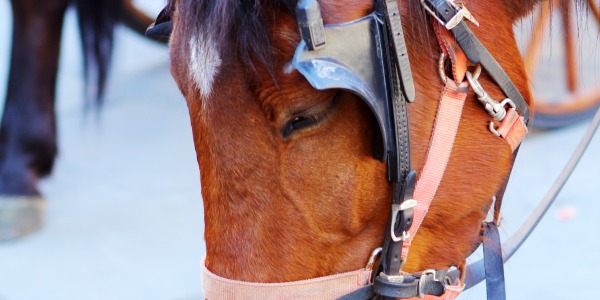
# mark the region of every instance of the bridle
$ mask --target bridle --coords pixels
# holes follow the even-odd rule
[[[374,13],[349,23],[324,26],[318,2],[314,0],[288,1],[288,7],[296,6],[296,16],[303,39],[294,55],[293,66],[317,89],[343,89],[351,91],[361,97],[370,107],[379,127],[383,141],[379,158],[388,162],[388,179],[392,185],[391,209],[378,267],[375,273],[373,288],[375,295],[391,298],[408,298],[427,295],[441,296],[456,280],[448,270],[426,270],[413,274],[403,272],[402,267],[407,258],[410,244],[429,206],[431,199],[423,200],[421,196],[427,194],[426,198],[433,198],[444,170],[430,171],[440,164],[445,169],[451,148],[437,149],[434,144],[445,138],[446,132],[437,134],[437,141],[433,136],[430,145],[428,161],[434,160],[429,169],[426,165],[419,181],[426,182],[429,186],[419,189],[416,172],[411,169],[407,104],[414,101],[415,91],[397,0],[377,0]],[[465,23],[465,19],[477,23],[466,8],[449,0],[421,0],[423,7],[439,24],[436,29],[443,53],[451,58],[454,68],[464,69],[461,76],[454,71],[456,85],[446,78],[447,87],[441,101],[450,94],[465,97],[468,90],[462,78],[466,75],[466,60],[457,57],[465,56],[471,63],[482,66],[510,100],[499,103],[490,98],[476,81],[477,74],[468,73],[468,78],[476,88],[489,113],[500,121],[511,119],[509,127],[519,133],[508,138],[513,140],[511,147],[515,151],[527,131],[526,127],[529,117],[529,109],[523,97],[495,59],[477,39]],[[483,226],[486,236],[498,241],[496,227],[493,222]],[[457,129],[462,103],[453,121],[433,126],[446,127],[451,124]],[[446,111],[438,111],[436,122],[445,120]],[[427,189],[434,191],[415,196],[415,192]],[[502,258],[496,263],[493,268],[502,269]],[[501,253],[499,249],[493,249],[487,254]],[[446,100],[452,105],[458,101]],[[514,107],[507,111],[508,104]],[[451,47],[447,43],[459,44]]]
[[[373,156],[387,162],[388,178],[392,185],[391,209],[382,248],[373,252],[366,269],[317,279],[285,284],[258,284],[235,281],[219,277],[203,267],[205,293],[219,297],[233,298],[238,297],[257,298],[263,293],[270,293],[271,298],[277,295],[287,298],[297,290],[320,289],[335,282],[342,294],[334,294],[341,299],[369,299],[376,295],[386,299],[397,298],[427,297],[431,299],[454,299],[466,286],[461,280],[466,273],[473,274],[466,282],[467,288],[487,277],[488,299],[505,299],[503,264],[523,241],[511,239],[507,256],[503,257],[498,232],[500,200],[505,189],[498,191],[493,222],[483,222],[484,259],[461,270],[425,270],[415,273],[402,272],[402,267],[407,258],[411,241],[426,213],[445,169],[469,86],[473,89],[489,115],[501,123],[498,128],[490,121],[490,131],[507,142],[515,155],[526,132],[530,114],[528,105],[512,81],[494,58],[469,29],[465,20],[478,24],[465,6],[450,0],[421,0],[423,8],[434,19],[436,34],[442,50],[440,61],[440,75],[446,86],[442,94],[426,163],[418,182],[416,173],[411,167],[407,105],[415,100],[415,90],[397,0],[376,0],[375,11],[364,17],[347,23],[324,26],[318,0],[287,0],[283,3],[296,15],[302,38],[291,63],[317,90],[338,89],[349,90],[364,100],[371,110],[379,129],[381,140]],[[491,98],[477,81],[482,68],[508,98],[499,103]],[[171,20],[161,12],[161,20],[149,28],[148,34],[162,38],[168,37],[171,30]],[[449,79],[445,74],[443,65],[446,59],[451,60],[453,79]],[[519,232],[523,240],[531,232],[533,225]],[[380,255],[374,278],[370,278],[374,261]],[[467,61],[479,67],[472,73],[467,71]],[[542,217],[547,207],[537,213],[534,223]],[[550,199],[556,196],[566,177]],[[544,202],[548,207],[553,199]],[[571,164],[571,172],[578,158]],[[441,143],[451,146],[436,146]]]

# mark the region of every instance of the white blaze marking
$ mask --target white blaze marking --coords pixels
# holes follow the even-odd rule
[[[206,97],[211,94],[215,76],[219,70],[222,62],[218,49],[213,45],[211,37],[201,34],[197,37],[192,37],[190,41],[190,56],[191,54],[189,70],[191,76],[200,92],[201,96]]]

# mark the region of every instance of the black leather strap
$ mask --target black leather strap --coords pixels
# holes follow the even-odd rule
[[[500,236],[499,238],[498,228],[494,222],[484,222],[484,230],[483,247],[487,296],[487,300],[504,300],[506,299],[503,263]]]
[[[530,111],[527,103],[521,94],[503,69],[491,54],[475,36],[464,22],[462,22],[451,30],[466,56],[474,63],[480,63],[487,72],[505,94],[509,98],[513,101],[521,114],[524,118],[526,123],[528,123],[530,116]]]
[[[481,65],[498,85],[508,98],[512,100],[521,114],[525,118],[525,122],[528,123],[530,115],[530,111],[526,101],[512,82],[506,73],[492,55],[476,37],[463,20],[458,25],[450,30],[453,34],[461,48],[469,60],[473,63]],[[436,14],[441,19],[445,22],[450,21],[455,16],[457,12],[454,7],[445,0],[426,0],[430,7]]]
[[[398,241],[396,242],[391,239],[391,224],[389,223],[388,224],[384,241],[382,256],[377,274],[381,272],[388,275],[395,275],[399,274],[403,264],[404,263],[401,257],[403,241]],[[403,183],[394,183],[392,192],[393,196],[392,201],[397,205],[413,197],[417,176],[416,171],[410,171],[406,177]],[[391,212],[389,218],[390,222],[395,222],[396,226],[393,228],[396,236],[401,236],[403,231],[408,231],[412,225],[413,217],[413,209],[411,208],[398,213],[396,220],[393,219],[393,212]]]
[[[392,205],[397,207],[407,200],[412,198],[416,179],[416,173],[411,167],[409,120],[408,116],[407,101],[414,101],[414,85],[403,33],[399,9],[396,0],[377,0],[376,9],[385,21],[387,34],[383,37],[383,44],[387,45],[384,63],[388,64],[388,85],[390,89],[388,99],[390,106],[390,123],[395,139],[394,148],[388,154],[388,165],[389,179],[392,184]],[[391,237],[392,231],[397,236],[402,236],[402,233],[409,230],[412,224],[413,214],[413,208],[397,211],[396,215],[393,210],[390,214],[383,246],[382,256],[377,274],[381,272],[388,275],[399,275],[403,262],[400,256],[402,250],[403,240],[394,241]],[[379,278],[375,283],[376,295],[378,290],[382,291],[386,290],[385,279]]]
[[[378,295],[390,298],[401,298],[401,299],[417,297],[421,297],[425,295],[431,295],[440,296],[446,292],[445,283],[445,271],[439,271],[439,273],[433,274],[417,274],[404,276],[398,281],[386,280],[380,277],[376,277],[374,285],[374,292]]]
[[[390,39],[393,43],[390,44],[393,50],[392,63],[396,65],[399,72],[399,76],[401,85],[402,93],[408,102],[414,102],[415,96],[415,89],[408,55],[401,21],[401,17],[398,6],[397,0],[384,0],[383,3],[384,12],[389,33]]]

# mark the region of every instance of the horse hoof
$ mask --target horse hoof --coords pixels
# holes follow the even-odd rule
[[[39,196],[12,196],[0,195],[0,241],[10,240],[26,236],[35,232],[42,227],[44,218],[44,200]]]

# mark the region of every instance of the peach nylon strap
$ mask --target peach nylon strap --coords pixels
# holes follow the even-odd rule
[[[267,299],[271,300],[282,299],[295,299],[299,300],[318,299],[335,299],[345,295],[369,284],[370,283],[371,271],[363,268],[355,271],[323,277],[299,281],[280,283],[256,283],[232,280],[224,278],[210,272],[205,265],[205,258],[202,261],[202,287],[205,299],[211,300],[218,299],[236,300],[237,299]]]
[[[449,160],[462,114],[464,103],[469,90],[469,85],[465,82],[458,85],[452,80],[446,80],[446,85],[442,93],[425,162],[425,165],[416,184],[414,195],[417,205],[414,209],[414,214],[413,223],[410,229],[408,239],[403,242],[402,259],[405,260],[408,254],[408,250],[412,241],[424,218],[437,191]]]
[[[515,108],[510,108],[512,109],[508,110],[506,116],[501,123],[497,131],[503,139],[505,139],[511,148],[512,152],[518,147],[526,135],[528,130],[523,117],[519,115]]]

